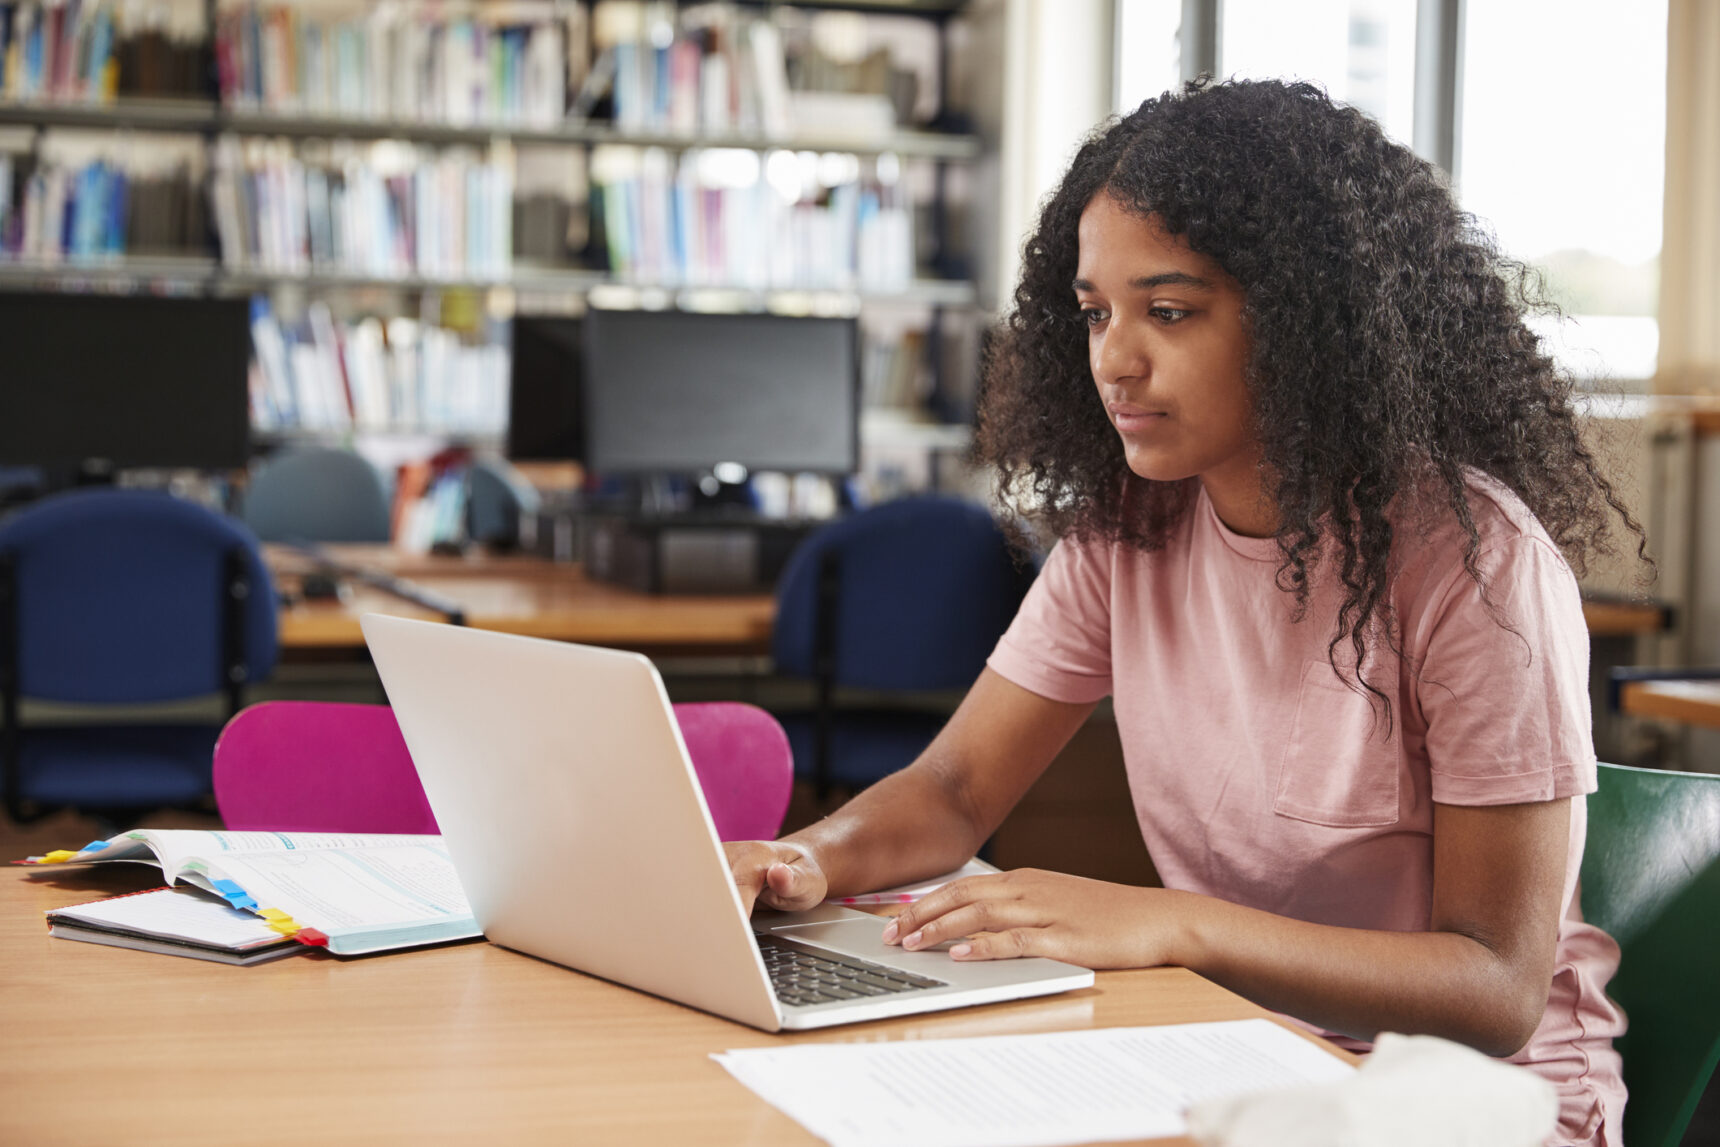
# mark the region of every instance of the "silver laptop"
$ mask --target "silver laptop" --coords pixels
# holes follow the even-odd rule
[[[880,918],[833,905],[798,913],[745,914],[660,677],[642,655],[370,614],[362,618],[363,631],[476,919],[492,942],[766,1030],[806,1029],[1060,992],[1092,985],[1092,971],[1043,958],[958,963],[941,950],[910,952],[882,944]]]

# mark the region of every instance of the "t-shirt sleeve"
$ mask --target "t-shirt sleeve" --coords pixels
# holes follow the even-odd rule
[[[1588,686],[1588,634],[1576,581],[1565,561],[1546,539],[1524,535],[1502,541],[1477,559],[1486,592],[1461,567],[1450,575],[1432,616],[1417,694],[1426,729],[1432,800],[1453,805],[1497,805],[1558,799],[1595,791],[1596,777]]]
[[[1049,699],[1072,703],[1094,703],[1111,693],[1110,606],[1111,567],[1110,547],[1100,542],[1084,545],[1063,541],[1054,548],[1013,621],[987,661],[991,669],[1012,682]]]

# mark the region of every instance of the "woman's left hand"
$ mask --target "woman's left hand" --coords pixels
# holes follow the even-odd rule
[[[883,941],[917,951],[957,939],[949,951],[953,959],[971,960],[1043,956],[1098,970],[1177,964],[1188,901],[1186,894],[1117,884],[1036,869],[1024,869],[954,881],[908,906],[885,927]]]

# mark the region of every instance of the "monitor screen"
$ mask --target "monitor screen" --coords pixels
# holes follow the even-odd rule
[[[175,298],[0,292],[0,465],[75,466],[91,461],[124,467],[235,469],[247,464],[249,443],[247,372],[250,352],[249,303],[244,299]]]
[[[858,468],[858,329],[854,319],[593,309],[584,318],[582,400],[587,465],[599,473],[694,472],[730,461],[757,470],[851,473]]]
[[[576,317],[515,316],[512,325],[510,404],[506,451],[511,460],[549,461],[584,460],[583,432],[580,420],[581,320]]]

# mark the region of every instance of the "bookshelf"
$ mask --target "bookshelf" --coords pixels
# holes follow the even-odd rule
[[[798,133],[786,139],[742,132],[682,134],[668,131],[624,130],[607,124],[587,122],[535,127],[503,123],[458,125],[426,121],[349,116],[316,116],[227,109],[214,101],[182,99],[166,100],[134,99],[105,104],[0,101],[0,125],[209,133],[291,138],[401,139],[430,144],[484,144],[500,138],[518,143],[592,146],[605,144],[682,151],[694,149],[795,150],[863,155],[895,154],[908,159],[930,159],[956,162],[977,159],[983,150],[981,140],[972,134],[898,130],[873,138],[836,134]]]
[[[868,404],[882,393],[893,408],[865,424],[896,447],[959,451],[984,307],[951,220],[948,190],[987,162],[991,148],[950,103],[949,30],[967,0],[814,0],[792,6],[739,0],[713,5],[575,0],[516,0],[491,6],[418,0],[388,7],[392,48],[443,67],[446,44],[468,36],[491,47],[473,98],[450,115],[398,114],[430,106],[391,76],[362,16],[382,6],[338,6],[226,0],[143,0],[178,13],[178,54],[207,57],[204,93],[142,91],[102,65],[96,44],[74,39],[64,74],[42,71],[27,99],[3,37],[22,10],[60,7],[0,0],[0,287],[254,294],[302,319],[308,305],[332,306],[336,322],[351,327],[389,308],[427,324],[446,312],[441,295],[484,317],[457,329],[463,339],[495,337],[495,317],[516,309],[576,310],[587,303],[886,317],[883,327],[919,336],[870,353],[887,380],[867,383]],[[176,250],[129,248],[108,229],[76,251],[19,248],[26,170],[51,137],[97,135],[136,142],[155,134],[199,141],[202,156],[180,176],[201,211],[205,242]],[[635,228],[692,197],[721,198],[699,179],[711,154],[753,153],[759,189],[795,160],[805,171],[801,196],[790,204],[801,249],[823,250],[836,234],[854,250],[829,265],[754,266],[744,274],[720,258],[703,265],[685,254],[643,262],[617,238],[619,203]],[[401,225],[379,260],[318,245],[314,210],[281,225],[236,214],[284,187],[293,194],[322,176],[370,180],[354,192],[384,206],[372,217],[399,226],[405,204],[422,203],[425,185],[473,187],[472,170],[499,172],[475,211],[459,192],[439,214],[465,217],[467,234],[434,237],[458,256],[439,261],[421,257],[433,237]],[[551,257],[520,249],[519,223],[526,192],[511,179],[525,153],[572,153],[580,178],[567,187],[565,246]],[[822,101],[803,99],[815,63],[821,77],[884,76],[890,94],[855,92]],[[258,423],[265,445],[362,433],[357,416],[339,428]],[[867,262],[866,213],[895,212],[888,260]],[[493,444],[500,433],[491,425],[439,429],[448,439]],[[618,154],[658,174],[606,179],[603,161]],[[124,163],[99,155],[67,179],[99,166],[115,188]],[[863,55],[823,54],[843,36],[866,39]],[[186,8],[201,9],[202,41],[183,41]],[[831,169],[830,157],[844,157],[841,182],[825,186],[808,173]],[[85,0],[81,11],[117,17],[122,5]],[[902,42],[929,72],[896,66]],[[408,437],[426,428],[370,426],[367,432]],[[336,62],[355,59],[371,69],[361,83]],[[107,50],[118,59],[126,29],[109,27]],[[352,217],[347,234],[372,237],[370,218]],[[728,87],[710,86],[715,63],[732,69]],[[279,68],[287,42],[301,53],[296,68]],[[342,57],[356,35],[363,57]],[[545,43],[561,52],[545,71]],[[738,233],[718,212],[715,230]],[[887,97],[895,118],[878,126]]]

